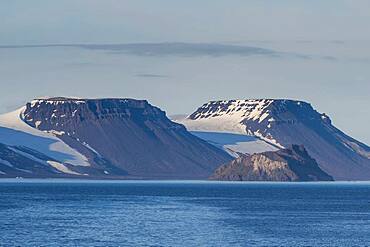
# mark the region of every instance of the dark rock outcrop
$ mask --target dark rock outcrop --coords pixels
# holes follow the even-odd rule
[[[312,158],[309,155],[303,146],[293,145],[288,149],[284,149],[273,152],[267,152],[250,155],[244,155],[221,167],[216,170],[211,179],[215,180],[236,181],[333,181],[332,177],[320,169],[316,161]]]

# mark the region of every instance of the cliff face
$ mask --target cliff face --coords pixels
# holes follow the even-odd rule
[[[333,178],[320,169],[316,161],[312,158],[309,155],[303,146],[293,145],[292,147],[273,152],[267,152],[250,155],[244,155],[221,167],[215,171],[211,178],[215,180],[238,181],[331,181]]]
[[[235,133],[256,137],[278,148],[286,148],[294,144],[304,145],[307,150],[317,161],[322,169],[337,180],[366,180],[370,179],[370,147],[350,137],[335,127],[329,117],[325,114],[317,112],[310,104],[305,102],[292,100],[260,99],[254,100],[235,100],[213,101],[205,104],[198,109],[186,119],[182,122],[188,129],[198,131],[207,131]]]
[[[165,112],[151,105],[146,100],[120,99],[84,99],[53,98],[35,100],[27,104],[21,116],[24,122],[34,128],[54,135],[87,158],[91,167],[82,171],[89,174],[94,170],[95,175],[103,176],[126,175],[138,178],[206,178],[221,164],[231,159],[229,155],[189,133],[184,126],[174,123],[167,118]]]

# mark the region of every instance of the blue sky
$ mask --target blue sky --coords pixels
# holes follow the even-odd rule
[[[370,18],[368,12],[370,8],[370,2],[366,0],[224,0],[152,0],[71,0],[55,1],[45,0],[2,0],[0,4],[1,28],[0,44],[59,43],[84,43],[88,42],[109,43],[181,41],[214,42],[256,40],[353,40],[370,39],[370,33],[365,31]]]
[[[291,98],[309,101],[320,111],[329,113],[338,127],[370,145],[370,133],[367,128],[370,118],[367,107],[370,103],[370,34],[368,30],[370,1],[364,0],[221,0],[155,0],[65,0],[61,1],[39,0],[1,0],[0,5],[0,46],[14,46],[48,44],[105,44],[100,49],[75,46],[61,47],[11,48],[0,47],[0,112],[8,111],[35,97],[47,95],[53,96],[60,95],[87,97],[123,97],[144,98],[166,110],[169,114],[189,113],[207,100],[233,98]],[[145,53],[137,51],[137,43],[158,44],[161,47],[145,46]],[[134,47],[113,48],[106,44],[128,44],[134,44]],[[174,46],[170,49],[162,42],[183,42],[183,46]],[[211,51],[198,47],[198,43],[214,46]],[[260,49],[269,51],[263,54],[249,53]]]

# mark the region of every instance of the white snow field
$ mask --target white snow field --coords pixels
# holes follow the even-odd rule
[[[223,149],[233,156],[238,157],[238,153],[249,154],[259,153],[267,151],[275,151],[279,149],[269,144],[262,140],[255,137],[241,134],[225,133],[217,132],[195,131],[191,131],[192,134],[214,145]]]
[[[191,119],[190,116],[183,118],[177,118],[173,120],[184,125],[192,133],[200,138],[205,140],[214,145],[222,148],[230,154],[234,156],[238,156],[238,153],[250,154],[268,151],[276,151],[278,145],[272,140],[265,141],[262,137],[258,137],[258,133],[251,133],[247,131],[246,127],[242,122],[243,120],[248,119],[260,122],[269,117],[268,111],[265,110],[274,100],[236,100],[233,104],[229,105],[227,109],[210,110],[202,113],[198,112],[194,117],[196,119]],[[201,108],[208,110],[212,102],[204,105]],[[229,102],[227,101],[222,102],[226,104]]]
[[[54,165],[57,163],[49,161],[48,164],[65,173],[67,168],[63,164],[59,164],[59,162],[66,163],[77,166],[90,166],[86,157],[70,147],[59,139],[53,134],[44,132],[31,127],[22,120],[22,115],[26,107],[23,107],[11,113],[0,115],[0,143],[11,146],[19,146],[26,147],[39,152],[53,159],[57,160],[59,165]],[[29,154],[33,160],[41,161]]]

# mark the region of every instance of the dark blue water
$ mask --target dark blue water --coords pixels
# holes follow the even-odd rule
[[[111,182],[51,181],[22,181],[9,180],[0,182],[0,246],[370,246],[370,183],[291,183],[223,183],[201,182]]]

